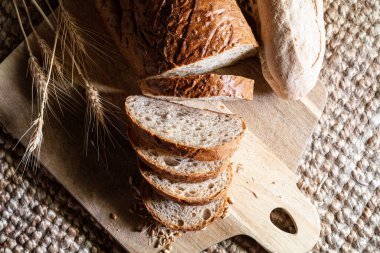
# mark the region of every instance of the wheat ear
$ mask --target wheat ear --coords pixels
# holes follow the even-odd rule
[[[34,154],[38,157],[40,153],[40,149],[42,144],[43,138],[43,129],[45,117],[46,109],[48,105],[49,91],[49,85],[51,81],[51,77],[52,73],[54,57],[58,38],[58,31],[56,32],[55,37],[52,58],[50,64],[47,75],[41,67],[37,59],[33,55],[33,53],[29,44],[28,39],[23,26],[17,5],[14,0],[12,0],[15,8],[17,17],[24,37],[26,42],[29,54],[29,66],[30,72],[33,78],[33,83],[36,87],[38,96],[38,105],[39,105],[37,118],[32,122],[31,128],[34,128],[34,130],[30,141],[26,148],[25,156],[22,158],[22,162],[26,165],[30,162],[30,157]]]
[[[84,65],[83,57],[79,62],[75,56],[79,53],[82,55],[87,56],[85,41],[82,36],[74,17],[63,7],[62,1],[59,1],[59,6],[58,27],[62,26],[61,39],[62,52],[66,52],[70,58],[72,63],[80,78],[82,79],[83,85],[86,90],[86,95],[89,106],[88,105],[89,111],[97,121],[104,127],[106,127],[106,123],[105,116],[104,107],[102,104],[102,99],[97,89],[91,82],[88,77]],[[34,0],[31,2],[36,6],[38,10],[47,22],[47,23],[53,32],[55,29],[53,25],[49,20],[42,10]],[[68,39],[70,42],[68,45],[66,42]]]
[[[62,51],[62,60],[64,64],[64,55],[67,54],[71,61],[72,69],[71,73],[73,82],[73,71],[74,68],[80,79],[79,83],[85,88],[87,105],[85,132],[86,130],[85,145],[87,151],[89,144],[95,144],[89,141],[89,134],[93,133],[96,138],[97,145],[95,145],[99,153],[100,140],[104,146],[104,134],[112,141],[112,137],[108,128],[108,125],[114,128],[125,137],[124,133],[121,129],[125,125],[121,123],[122,120],[114,113],[121,110],[109,102],[103,99],[98,90],[89,77],[86,70],[86,66],[91,60],[90,56],[87,53],[86,46],[90,45],[81,34],[86,31],[79,26],[76,22],[76,19],[63,7],[62,1],[59,1],[59,8],[58,17],[56,18],[57,26],[61,27],[61,36],[60,40]],[[51,29],[55,31],[53,24],[46,17],[41,8],[37,7]],[[95,50],[95,46],[89,47]],[[31,1],[36,5],[38,4],[34,1]],[[98,49],[99,52],[105,53]],[[71,34],[76,33],[77,35]]]
[[[70,88],[72,88],[71,82],[65,74],[62,60],[56,52],[53,60],[53,51],[49,44],[43,39],[39,35],[35,28],[31,19],[30,13],[26,4],[24,0],[22,0],[23,5],[28,19],[29,24],[32,29],[34,35],[40,50],[42,57],[42,66],[44,71],[48,71],[51,63],[53,64],[50,86],[49,84],[49,93],[55,96],[55,100],[63,116],[63,111],[62,106],[70,111],[74,111],[75,105],[74,101],[71,96],[71,92]],[[49,106],[49,110],[59,123],[62,124],[59,118],[54,111]]]
[[[43,63],[43,69],[48,70],[49,65],[50,65],[53,54],[53,52],[51,48],[45,40],[41,38],[35,28],[31,19],[30,13],[27,6],[25,2],[25,0],[22,0],[23,5],[28,19],[29,24],[32,29],[34,35],[36,39],[42,55]],[[63,65],[61,59],[57,56],[59,55],[55,55],[55,59],[53,62],[53,75],[54,79],[58,79],[57,80],[56,84],[60,84],[65,88],[67,88],[68,80],[64,73]]]

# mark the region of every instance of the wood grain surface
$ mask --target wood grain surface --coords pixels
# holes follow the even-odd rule
[[[251,58],[234,66],[218,70],[219,73],[234,73],[255,79],[254,101],[224,102],[183,102],[192,106],[201,107],[222,111],[237,113],[245,117],[249,128],[240,148],[233,159],[242,164],[244,168],[241,173],[236,174],[229,194],[235,202],[230,209],[230,215],[211,224],[206,230],[187,233],[175,242],[173,251],[178,252],[197,252],[234,235],[245,234],[254,238],[266,249],[273,252],[304,252],[312,248],[319,236],[320,226],[319,217],[315,209],[302,193],[297,189],[295,173],[300,157],[323,110],[326,100],[326,90],[320,82],[303,101],[288,101],[277,98],[263,79],[257,58]],[[65,113],[63,125],[50,116],[45,128],[45,136],[40,158],[42,164],[94,217],[117,241],[131,252],[156,252],[160,250],[148,244],[148,236],[136,230],[143,222],[140,218],[127,212],[132,203],[131,190],[128,184],[129,175],[137,175],[136,157],[127,141],[121,141],[120,145],[108,149],[109,156],[107,169],[99,160],[96,152],[92,150],[86,155],[83,143],[83,115],[80,109],[73,114]],[[32,118],[31,109],[31,82],[26,76],[27,56],[25,47],[22,43],[0,66],[0,121],[16,138],[20,138],[30,126]],[[99,60],[100,71],[94,68],[93,77],[101,90],[118,105],[122,106],[125,96],[139,93],[136,84],[137,79],[120,55],[113,55],[107,61]],[[86,26],[96,29],[102,34],[106,34],[91,0],[85,1],[65,1],[75,14]],[[283,208],[292,218],[297,228],[297,233],[291,234],[280,230],[270,220],[270,213],[277,208]],[[51,34],[48,28],[41,26],[40,32],[47,35]],[[28,143],[29,137],[27,134],[22,140],[23,145]],[[114,220],[109,217],[111,212],[117,215],[118,219]]]

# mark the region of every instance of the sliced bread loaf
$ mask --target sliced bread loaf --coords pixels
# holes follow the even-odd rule
[[[143,79],[139,81],[140,88],[143,94],[147,96],[154,96],[167,99],[179,100],[184,99],[193,99],[210,100],[215,99],[232,100],[243,99],[252,100],[253,94],[254,80],[246,78],[240,76],[211,74],[205,74],[203,75],[195,75],[183,77],[161,78],[157,78]]]
[[[177,202],[192,204],[204,204],[216,199],[224,197],[231,183],[233,175],[232,166],[221,173],[218,177],[195,183],[171,180],[163,177],[152,170],[146,165],[143,162],[139,161],[139,170],[144,178],[153,188],[157,192],[165,197],[173,200]]]
[[[229,65],[241,59],[254,55],[257,51],[258,45],[251,30],[239,8],[235,0],[224,0],[210,1],[190,0],[182,1],[170,0],[166,1],[148,0],[96,0],[96,5],[108,31],[115,41],[121,52],[135,70],[141,77],[156,76],[172,76],[205,73],[223,66]]]
[[[153,170],[158,174],[169,179],[173,180],[191,182],[198,182],[217,177],[220,173],[226,169],[229,163],[229,159],[210,161],[199,161],[192,158],[181,157],[179,156],[174,156],[163,149],[146,142],[141,138],[129,132],[128,135],[131,143],[139,158]]]
[[[142,185],[141,190],[143,202],[150,214],[159,222],[167,227],[177,230],[188,231],[200,230],[222,215],[226,205],[226,197],[212,201],[204,205],[192,205],[179,203],[169,200],[154,192],[150,186],[145,181]]]
[[[128,117],[131,131],[149,141],[177,155],[184,157],[189,157],[204,161],[224,160],[231,157],[234,152],[238,147],[246,128],[245,122],[240,116],[215,112],[207,110],[202,110],[170,102],[143,96],[129,96],[126,100],[126,112]]]

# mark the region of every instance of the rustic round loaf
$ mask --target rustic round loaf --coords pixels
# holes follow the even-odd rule
[[[262,62],[263,75],[273,89],[280,97],[294,99],[299,99],[305,96],[316,84],[321,68],[325,50],[325,33],[323,17],[323,0],[317,0],[310,1],[300,0],[257,0],[257,5],[259,17],[261,38],[263,45],[260,55]]]

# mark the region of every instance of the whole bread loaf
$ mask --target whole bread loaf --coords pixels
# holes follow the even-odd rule
[[[317,0],[305,1],[303,0],[239,0],[244,9],[255,19],[256,27],[259,32],[260,36],[259,40],[261,44],[260,51],[260,58],[264,77],[275,92],[282,98],[299,99],[307,95],[310,90],[315,86],[321,69],[325,50],[325,32],[323,16],[323,0]]]
[[[152,96],[174,100],[189,99],[212,100],[216,99],[229,100],[244,99],[252,101],[254,84],[254,80],[239,76],[229,75],[207,74],[201,75],[194,75],[183,77],[153,78],[139,80],[139,85],[143,94],[147,96]]]
[[[252,32],[235,0],[219,0],[215,1],[193,0],[186,0],[182,1],[174,0],[96,0],[97,8],[109,32],[117,44],[122,53],[136,71],[140,77],[155,76],[170,76],[205,73],[217,68],[231,64],[241,59],[254,55],[257,50],[257,43]]]

